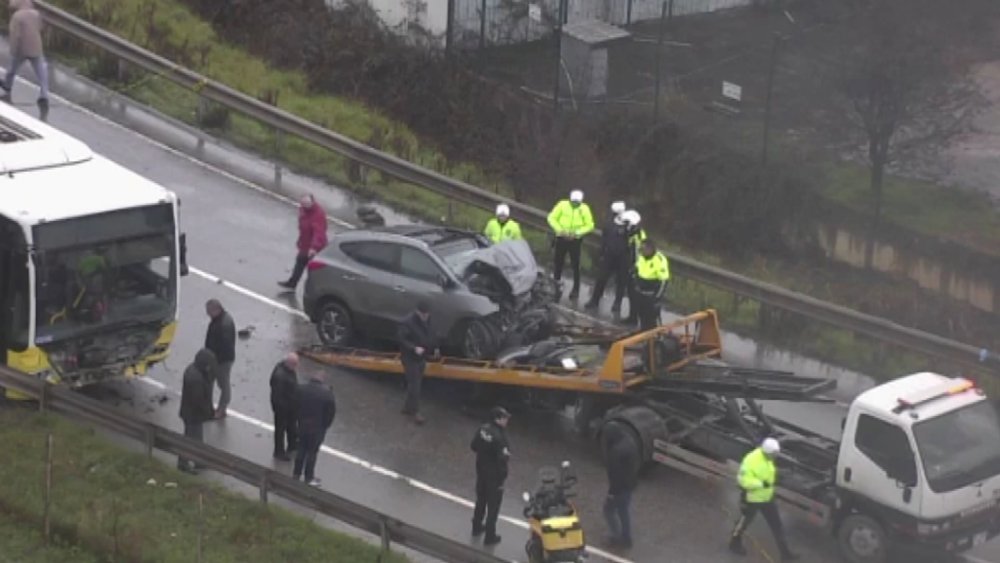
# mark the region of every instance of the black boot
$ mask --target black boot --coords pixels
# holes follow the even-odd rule
[[[729,547],[730,552],[740,555],[746,555],[747,551],[743,545],[741,539],[737,537],[735,537],[730,540]]]
[[[488,546],[495,545],[500,543],[502,538],[498,535],[488,535],[484,540],[484,545]]]
[[[37,103],[39,109],[40,121],[46,122],[48,117],[49,111],[49,100],[46,98],[38,98]]]

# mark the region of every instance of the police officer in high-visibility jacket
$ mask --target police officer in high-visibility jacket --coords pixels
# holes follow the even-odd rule
[[[504,204],[499,204],[496,208],[495,217],[490,219],[484,230],[485,236],[491,240],[494,244],[508,240],[519,240],[523,239],[520,227],[517,221],[510,219],[510,210],[508,205]]]
[[[572,190],[568,199],[561,200],[552,209],[547,218],[548,222],[556,237],[554,247],[554,263],[553,274],[556,281],[560,281],[566,256],[569,255],[573,272],[573,285],[569,297],[572,301],[579,297],[580,279],[580,260],[583,237],[592,232],[595,226],[591,210],[588,204],[583,201],[583,192],[579,190]]]
[[[738,475],[738,483],[742,491],[741,502],[741,514],[732,533],[729,546],[730,551],[745,556],[746,551],[742,543],[742,535],[753,520],[758,512],[762,513],[778,545],[783,561],[795,561],[799,557],[789,550],[778,510],[774,502],[774,493],[777,475],[774,458],[780,453],[780,444],[775,438],[766,438],[761,445],[743,458]]]
[[[652,240],[647,239],[642,242],[639,255],[635,263],[634,296],[630,301],[630,312],[635,310],[641,330],[649,330],[658,325],[660,314],[660,300],[670,279],[669,262],[664,254],[656,250],[655,245]]]

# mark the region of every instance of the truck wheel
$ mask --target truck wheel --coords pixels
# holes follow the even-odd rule
[[[497,356],[500,343],[500,335],[489,320],[483,319],[472,319],[459,323],[453,330],[452,342],[456,345],[461,357],[477,360],[492,360]]]
[[[838,531],[838,541],[841,552],[845,559],[853,563],[884,563],[887,555],[886,537],[883,527],[873,518],[859,514],[852,514],[844,519]]]

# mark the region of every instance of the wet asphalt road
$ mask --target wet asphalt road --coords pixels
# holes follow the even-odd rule
[[[168,362],[152,372],[150,382],[116,382],[95,393],[152,421],[178,429],[176,392],[180,390],[180,372],[202,343],[206,321],[202,303],[213,296],[222,300],[240,327],[255,326],[254,335],[238,344],[231,418],[208,425],[205,440],[263,464],[272,464],[267,380],[272,367],[285,352],[317,341],[312,327],[300,316],[296,297],[279,293],[275,282],[287,276],[294,255],[296,212],[288,203],[262,193],[70,107],[56,103],[49,122],[88,143],[96,151],[176,191],[182,198],[183,227],[188,234],[189,259],[194,271],[182,284],[180,329]],[[452,388],[431,384],[425,392],[426,427],[415,427],[398,414],[402,399],[400,383],[392,376],[379,376],[325,368],[305,362],[303,371],[323,370],[338,398],[338,414],[317,469],[324,488],[461,541],[469,540],[470,499],[473,491],[473,457],[467,445],[483,413],[461,408],[461,396]],[[773,543],[762,521],[752,527],[755,547],[747,558],[733,557],[724,549],[736,496],[731,488],[716,487],[666,468],[654,468],[644,476],[633,500],[635,548],[612,558],[617,561],[655,561],[686,562],[770,561]],[[494,551],[508,560],[522,559],[526,531],[520,525],[520,491],[532,489],[538,467],[568,459],[579,473],[578,502],[590,545],[605,547],[605,527],[599,515],[605,489],[604,473],[594,447],[570,431],[567,419],[557,413],[516,413],[510,428],[513,456],[500,532],[505,539]],[[787,521],[791,543],[808,562],[822,563],[839,561],[830,537],[804,522]],[[330,213],[351,220],[351,201],[342,194],[318,193]],[[1000,562],[1000,550],[994,545],[979,555],[981,561]],[[331,232],[343,228],[331,221]]]

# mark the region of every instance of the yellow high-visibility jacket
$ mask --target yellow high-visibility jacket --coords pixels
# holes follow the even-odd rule
[[[567,198],[558,202],[553,208],[547,217],[548,223],[557,236],[564,233],[578,237],[582,237],[594,230],[595,226],[592,214],[589,205],[583,201],[576,208]]]
[[[505,223],[501,224],[499,220],[494,217],[487,224],[484,230],[484,235],[494,243],[498,243],[507,240],[520,240],[523,238],[519,224],[512,219],[508,219]]]
[[[765,503],[773,501],[776,475],[775,463],[758,447],[745,456],[742,461],[738,476],[738,484],[746,493],[746,500],[750,503]]]

